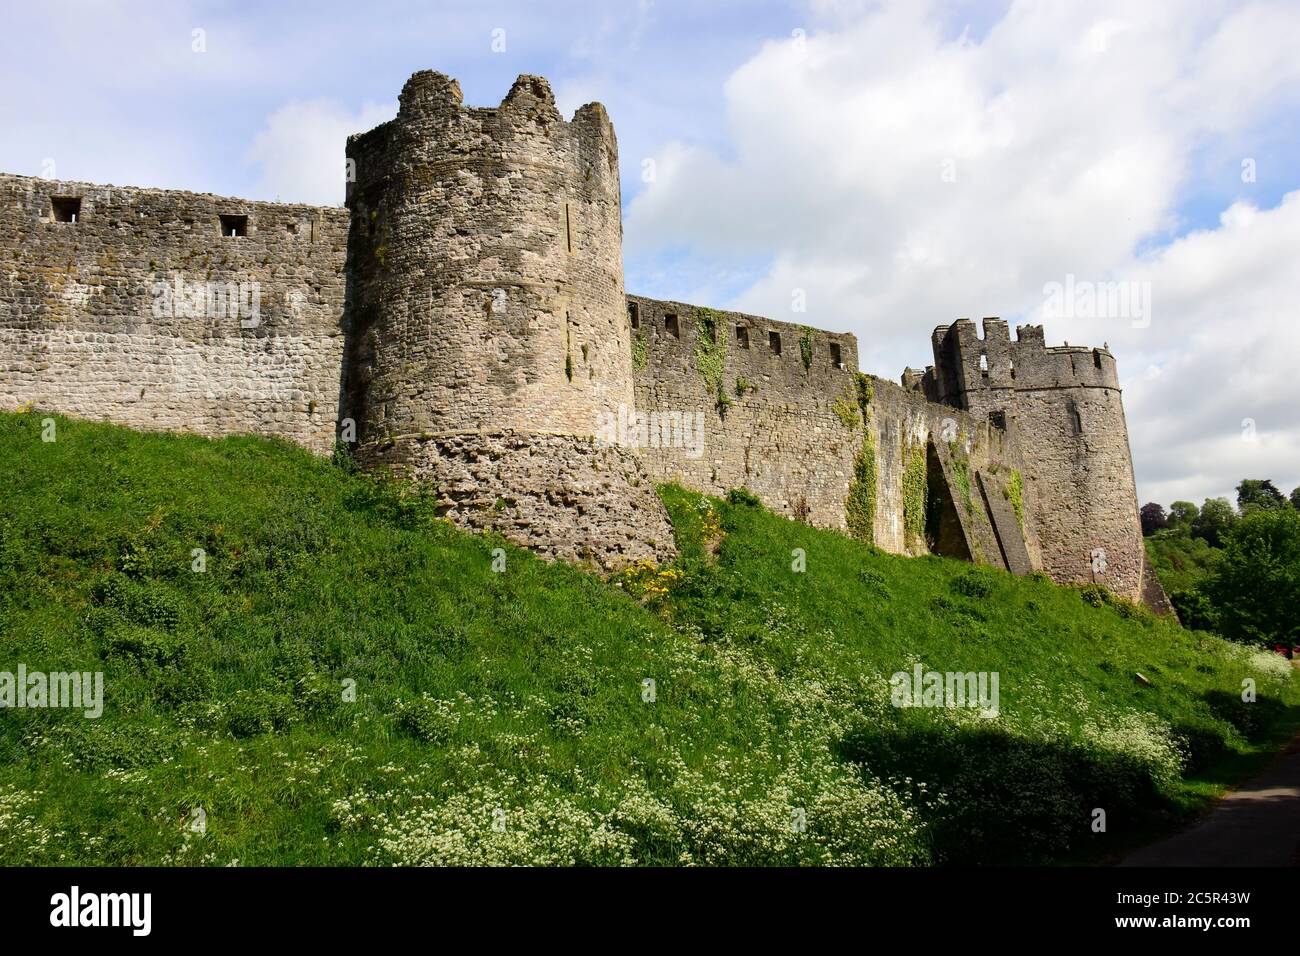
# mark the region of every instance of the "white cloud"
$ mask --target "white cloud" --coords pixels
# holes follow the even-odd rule
[[[1044,284],[1072,275],[1097,282],[1126,277],[1152,281],[1155,318],[1149,329],[1048,320],[1048,340],[1112,344],[1123,374],[1141,495],[1162,499],[1225,493],[1245,475],[1300,483],[1300,441],[1278,408],[1300,409],[1300,387],[1287,365],[1300,351],[1284,312],[1299,291],[1288,274],[1300,252],[1297,202],[1270,211],[1236,204],[1216,229],[1192,235],[1142,258],[1135,251],[1175,227],[1197,149],[1243,149],[1253,130],[1300,99],[1300,61],[1288,47],[1300,30],[1300,8],[1280,3],[1186,5],[1017,3],[977,41],[954,33],[924,6],[897,1],[852,16],[836,11],[832,27],[809,30],[805,42],[770,42],[732,74],[724,87],[732,151],[724,155],[686,143],[667,143],[657,152],[658,178],[629,205],[626,256],[645,260],[682,247],[723,267],[738,256],[768,257],[767,273],[728,304],[753,312],[858,333],[863,367],[887,376],[927,360],[929,328],[961,316],[1031,316],[1043,306]],[[1239,435],[1241,417],[1258,418],[1257,442],[1246,448]],[[806,290],[808,314],[790,315],[791,292]]]
[[[324,205],[339,205],[344,199],[345,146],[348,135],[366,131],[396,115],[396,104],[366,104],[355,113],[331,99],[289,102],[272,113],[248,149],[247,158],[260,168],[254,191],[259,198]]]

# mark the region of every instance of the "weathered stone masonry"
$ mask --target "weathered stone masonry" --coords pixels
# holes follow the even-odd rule
[[[347,216],[344,210],[252,202],[184,192],[102,186],[0,174],[0,404],[32,403],[86,418],[101,418],[140,428],[188,430],[215,435],[250,431],[281,436],[323,453],[333,446],[338,408]],[[244,217],[244,236],[222,236],[222,215]],[[80,200],[75,222],[56,221],[55,208],[69,200]]]
[[[390,470],[435,485],[443,512],[465,527],[495,530],[548,556],[612,566],[673,555],[671,528],[652,486],[668,479],[714,494],[746,486],[777,512],[856,535],[896,553],[946,553],[1022,573],[1041,568],[1060,581],[1100,581],[1123,595],[1159,603],[1158,585],[1144,563],[1127,435],[1113,357],[1105,350],[1045,347],[1041,328],[1021,327],[1014,342],[999,319],[940,326],[932,338],[935,366],[904,373],[901,385],[859,373],[856,338],[765,318],[624,294],[617,142],[604,107],[590,103],[565,122],[544,79],[522,75],[497,108],[464,107],[458,84],[439,73],[420,72],[406,82],[396,118],[346,143],[354,174],[344,210],[0,175],[0,403],[34,405],[143,428],[280,435],[324,454],[342,437],[364,467]]]

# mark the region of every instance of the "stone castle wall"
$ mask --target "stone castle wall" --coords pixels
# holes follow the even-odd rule
[[[638,441],[640,454],[652,476],[718,495],[741,485],[756,493],[773,511],[829,527],[844,528],[844,497],[860,442],[857,431],[846,429],[832,408],[838,399],[855,409],[856,341],[853,335],[811,331],[811,362],[805,367],[800,348],[801,326],[751,315],[702,309],[690,305],[629,296],[629,325],[634,321],[635,412],[646,419],[649,442]],[[703,352],[705,367],[716,353],[720,374],[709,379],[701,370],[697,352]],[[839,348],[839,362],[832,361],[831,345]]]
[[[87,418],[105,419],[138,428],[192,431],[213,435],[248,432],[281,436],[318,451],[328,451],[334,440],[343,339],[341,327],[347,218],[344,210],[254,202],[186,192],[93,185],[0,174],[0,404],[10,407],[28,403]],[[245,236],[222,236],[222,215],[246,217]],[[77,205],[74,221],[58,221],[57,205],[67,217]]]
[[[0,177],[0,404],[44,407],[141,428],[278,435],[324,454],[338,438],[353,442],[359,462],[435,485],[442,512],[466,527],[495,531],[548,555],[613,567],[637,559],[667,560],[673,553],[671,526],[652,485],[670,480],[717,496],[744,486],[777,513],[858,535],[893,553],[946,553],[1023,573],[1041,567],[1059,581],[1096,580],[1133,599],[1153,590],[1144,567],[1131,460],[1114,359],[1106,349],[1047,348],[1040,327],[1022,327],[1012,342],[1003,321],[986,319],[983,337],[968,319],[933,331],[934,367],[904,373],[901,385],[859,374],[856,337],[750,315],[624,295],[617,143],[604,107],[590,103],[565,122],[544,79],[522,75],[497,108],[464,107],[457,83],[438,73],[420,72],[403,87],[397,118],[347,141],[352,170],[346,210],[251,202],[203,194]]]
[[[632,435],[648,471],[658,481],[672,481],[719,496],[741,486],[756,494],[770,510],[824,527],[851,531],[848,499],[866,439],[875,478],[871,540],[884,550],[921,555],[934,550],[1002,567],[1010,567],[981,488],[981,475],[1000,497],[1012,472],[1022,468],[1015,436],[959,409],[927,400],[923,394],[877,378],[857,374],[857,338],[745,314],[629,295],[636,388],[636,420],[620,421],[616,434]],[[908,532],[905,474],[919,459],[928,491],[942,499],[942,514],[927,530],[913,507],[912,534]],[[1014,567],[1022,573],[1039,566],[1039,549],[1030,526],[1003,527],[1006,545],[1024,558]]]

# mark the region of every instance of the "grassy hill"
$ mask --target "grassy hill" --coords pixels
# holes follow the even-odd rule
[[[276,441],[139,434],[110,426],[57,419],[57,442],[41,442],[41,414],[0,414],[0,671],[104,671],[106,686],[102,718],[61,710],[0,709],[0,863],[209,864],[573,863],[594,864],[890,864],[1095,859],[1184,818],[1300,724],[1300,682],[1283,659],[1182,630],[1092,589],[1066,589],[940,558],[906,559],[775,516],[753,505],[662,488],[684,556],[673,569],[634,568],[612,580],[539,560],[494,538],[463,534],[437,518],[432,501],[409,488],[378,483]],[[932,670],[997,672],[1001,712],[991,720],[965,709],[892,707],[888,677],[920,663]],[[1243,678],[1258,682],[1259,701],[1240,702]],[[1094,808],[1106,811],[1106,833],[1093,833]],[[188,831],[201,807],[206,833]]]

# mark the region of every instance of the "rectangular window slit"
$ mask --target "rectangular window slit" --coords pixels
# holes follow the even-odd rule
[[[768,339],[770,351],[776,355],[780,355],[782,351],[780,332],[769,331]]]
[[[677,314],[667,314],[664,319],[665,325],[665,331],[669,334],[680,339],[680,331]]]
[[[841,349],[838,343],[830,342],[829,346],[832,366],[838,369],[843,369],[843,364],[841,354]]]
[[[81,197],[51,197],[53,221],[69,223],[76,223],[79,218],[81,207]]]
[[[568,252],[572,253],[574,249],[571,216],[571,208],[570,204],[566,202],[564,206],[565,227],[566,241],[566,248]]]
[[[639,305],[636,303],[628,303],[628,312],[630,327],[634,331],[639,330],[640,324]]]
[[[738,347],[746,349],[750,348],[749,339],[748,327],[738,324],[735,328],[735,336]]]
[[[247,215],[220,215],[221,234],[226,237],[247,237],[248,219]]]

